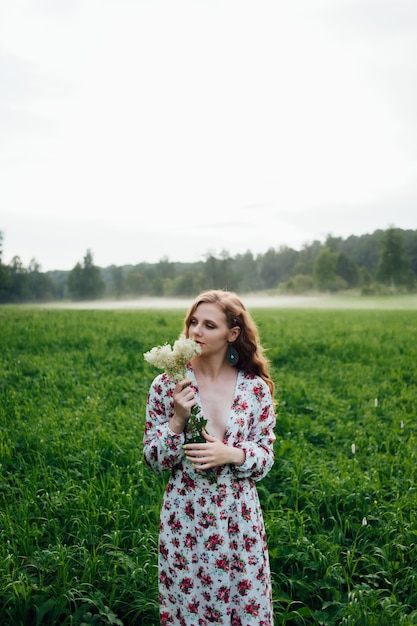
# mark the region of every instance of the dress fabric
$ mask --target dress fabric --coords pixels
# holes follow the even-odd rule
[[[271,395],[267,385],[260,377],[239,371],[223,443],[244,449],[245,459],[243,466],[226,465],[206,472],[196,470],[186,458],[182,447],[185,442],[185,433],[175,434],[167,425],[174,412],[173,395],[175,384],[164,374],[157,376],[151,385],[147,402],[147,414],[144,438],[144,460],[154,472],[169,470],[171,474],[165,490],[160,517],[159,550],[158,564],[159,572],[160,624],[186,626],[207,626],[211,624],[234,626],[273,626],[271,579],[264,523],[258,495],[255,483],[264,477],[272,467],[274,459],[273,451],[275,416]],[[199,403],[197,383],[192,369],[188,368],[187,378],[191,379]]]

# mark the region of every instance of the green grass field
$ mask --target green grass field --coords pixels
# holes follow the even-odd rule
[[[182,328],[183,310],[78,311],[4,307],[0,309],[0,622],[1,626],[38,625],[157,625],[157,534],[160,502],[167,476],[152,475],[142,462],[142,440],[146,394],[156,371],[143,360],[143,352],[166,341],[174,342]],[[272,472],[258,485],[267,528],[273,577],[276,624],[297,624],[388,626],[417,624],[416,413],[417,387],[417,315],[415,310],[286,309],[252,309],[273,368],[278,406],[276,461]]]

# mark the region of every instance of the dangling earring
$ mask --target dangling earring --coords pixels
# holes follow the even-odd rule
[[[239,358],[239,354],[236,349],[231,342],[230,344],[229,342],[227,349],[226,356],[226,360],[228,364],[234,366],[238,364]]]

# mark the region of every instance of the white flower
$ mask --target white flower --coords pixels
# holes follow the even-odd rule
[[[364,526],[368,525],[368,522],[366,517],[363,517],[362,521],[362,525]]]
[[[183,335],[180,335],[179,339],[175,341],[173,348],[168,343],[161,346],[154,347],[149,352],[144,353],[144,357],[147,362],[165,371],[169,377],[176,382],[183,380],[186,376],[186,365],[190,360],[201,353],[201,348],[194,340],[187,338]]]
[[[356,447],[354,443],[351,446],[352,455],[353,453],[354,455],[356,451]]]

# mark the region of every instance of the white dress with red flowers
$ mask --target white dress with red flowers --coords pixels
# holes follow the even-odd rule
[[[255,482],[263,478],[272,467],[275,418],[269,386],[259,377],[239,371],[226,431],[223,442],[243,449],[246,456],[243,466],[228,465],[211,470],[210,474],[195,470],[184,454],[185,435],[173,433],[167,425],[174,411],[172,394],[175,384],[164,374],[157,376],[151,385],[147,403],[147,416],[144,439],[144,459],[153,471],[171,470],[171,475],[167,485],[161,510],[159,544],[159,584],[161,624],[184,626],[207,626],[211,624],[234,626],[273,626],[273,618],[270,570],[263,518]],[[187,377],[191,379],[199,403],[197,383],[193,371],[189,369]]]

